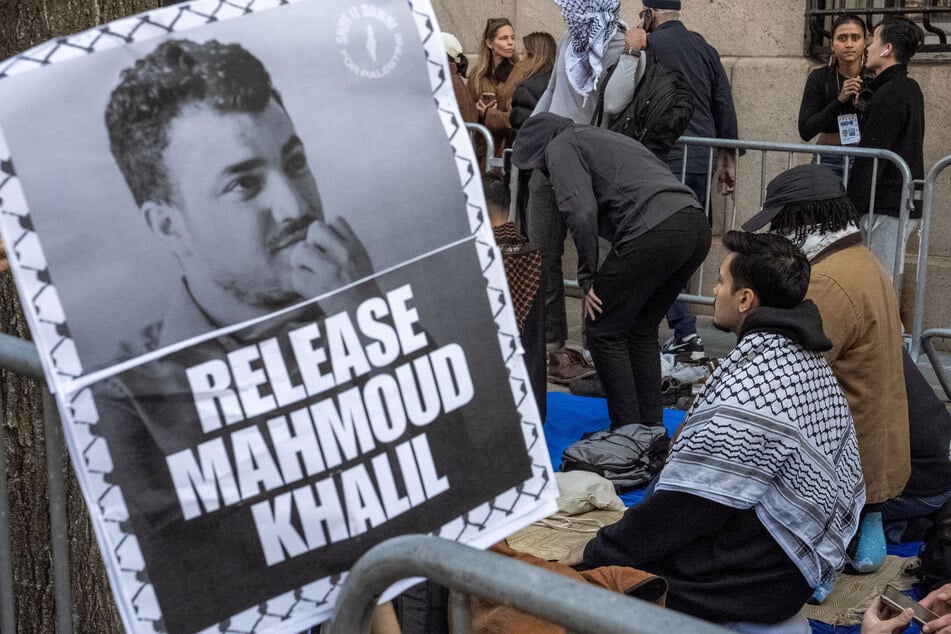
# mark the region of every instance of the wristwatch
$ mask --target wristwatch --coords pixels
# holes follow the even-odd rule
[[[631,56],[639,57],[641,52],[639,49],[632,47],[625,50],[624,53],[628,55],[633,55]]]

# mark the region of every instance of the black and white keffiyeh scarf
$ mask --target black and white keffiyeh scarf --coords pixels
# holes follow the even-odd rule
[[[754,508],[760,521],[813,587],[831,579],[844,562],[846,546],[857,529],[865,492],[856,439],[848,405],[826,361],[818,351],[808,350],[785,334],[760,330],[747,333],[708,380],[690,412],[659,479],[657,489],[689,493],[737,509]]]
[[[565,63],[569,83],[576,92],[585,97],[596,89],[598,79],[603,68],[603,56],[608,43],[617,31],[619,23],[620,0],[555,0],[561,8],[568,33],[568,38],[565,45]]]

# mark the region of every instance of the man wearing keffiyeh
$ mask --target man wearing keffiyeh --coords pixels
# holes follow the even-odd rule
[[[640,29],[624,29],[619,17],[620,0],[556,0],[561,8],[567,30],[559,43],[554,66],[548,85],[532,114],[550,113],[565,117],[579,124],[590,124],[599,99],[598,94],[601,79],[612,66],[616,67],[604,89],[604,126],[632,100],[637,80],[644,70],[644,57],[640,55],[644,34]],[[546,342],[548,350],[548,381],[566,384],[594,373],[578,351],[565,347],[567,328],[562,264],[567,228],[557,209],[551,184],[538,169],[530,175],[528,186],[527,225],[528,238],[541,250],[545,272]]]
[[[619,0],[555,0],[561,8],[567,29],[567,37],[565,53],[565,66],[570,84],[574,90],[582,96],[586,96],[596,89],[598,79],[603,68],[603,60],[606,48],[618,29],[620,4]]]
[[[817,165],[801,165],[785,171],[769,182],[761,210],[743,226],[747,230],[758,230],[768,225],[771,232],[785,235],[800,246],[812,263],[812,275],[807,296],[817,304],[826,324],[826,332],[834,346],[825,354],[849,403],[855,423],[868,499],[853,564],[859,572],[870,572],[882,565],[886,553],[880,505],[902,493],[911,472],[909,420],[902,355],[902,328],[899,305],[887,272],[864,244],[857,224],[858,214],[840,181],[832,172]]]
[[[737,333],[738,343],[706,382],[673,445],[652,497],[627,511],[620,522],[602,529],[591,542],[574,550],[563,562],[567,564],[632,566],[664,577],[669,583],[667,607],[741,631],[797,633],[810,631],[807,620],[797,614],[818,583],[831,579],[844,564],[846,547],[856,530],[865,496],[857,445],[847,401],[822,353],[832,345],[823,333],[820,313],[811,301],[803,301],[809,282],[810,265],[803,254],[784,237],[729,231],[722,238],[728,253],[721,266],[715,294],[714,325]]]

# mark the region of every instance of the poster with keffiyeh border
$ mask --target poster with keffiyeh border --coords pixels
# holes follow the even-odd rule
[[[131,632],[299,632],[330,617],[348,568],[370,547],[396,534],[427,533],[483,548],[554,510],[557,491],[524,362],[501,260],[487,220],[479,169],[453,95],[447,60],[431,4],[424,0],[198,0],[137,15],[38,46],[0,64],[0,229],[50,388],[55,394],[68,446],[94,525],[124,626]]]

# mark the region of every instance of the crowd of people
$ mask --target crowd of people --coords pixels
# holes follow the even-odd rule
[[[951,515],[951,418],[903,347],[903,330],[892,278],[921,210],[913,205],[901,236],[902,178],[891,164],[819,152],[810,164],[788,169],[769,182],[762,208],[742,228],[721,236],[726,251],[714,293],[714,326],[736,334],[737,344],[707,380],[690,409],[648,498],[561,562],[582,569],[608,565],[633,566],[668,580],[667,606],[744,632],[809,632],[800,610],[805,602],[823,602],[839,573],[869,573],[883,565],[886,542],[921,540],[938,514]],[[607,400],[611,427],[662,424],[660,353],[704,357],[694,315],[676,299],[706,257],[712,243],[708,211],[712,184],[722,196],[734,191],[736,152],[719,151],[711,171],[706,153],[655,155],[635,139],[603,128],[632,98],[651,58],[681,73],[692,90],[695,110],[685,134],[706,138],[738,139],[737,117],[727,76],[716,49],[680,21],[680,0],[645,0],[636,26],[620,22],[620,0],[558,0],[567,28],[559,40],[540,32],[526,36],[519,54],[513,25],[505,18],[487,20],[475,68],[467,75],[459,41],[446,34],[459,108],[465,120],[484,124],[494,137],[496,157],[514,148],[504,176],[488,175],[484,184],[499,244],[531,267],[507,267],[533,378],[575,386],[595,382]],[[871,30],[860,16],[842,14],[832,24],[830,61],[807,77],[798,120],[799,135],[808,143],[893,150],[910,166],[913,178],[923,178],[923,94],[906,67],[923,41],[923,30],[903,17],[887,16]],[[577,279],[582,293],[583,350],[568,347],[562,263],[563,245],[569,233],[578,253]],[[877,601],[864,616],[863,634],[901,631],[911,618],[910,611],[892,615]],[[928,593],[921,603],[941,616],[922,631],[951,633],[951,582]],[[517,183],[511,216],[505,217],[504,179]],[[674,334],[662,347],[657,335],[665,315]]]

